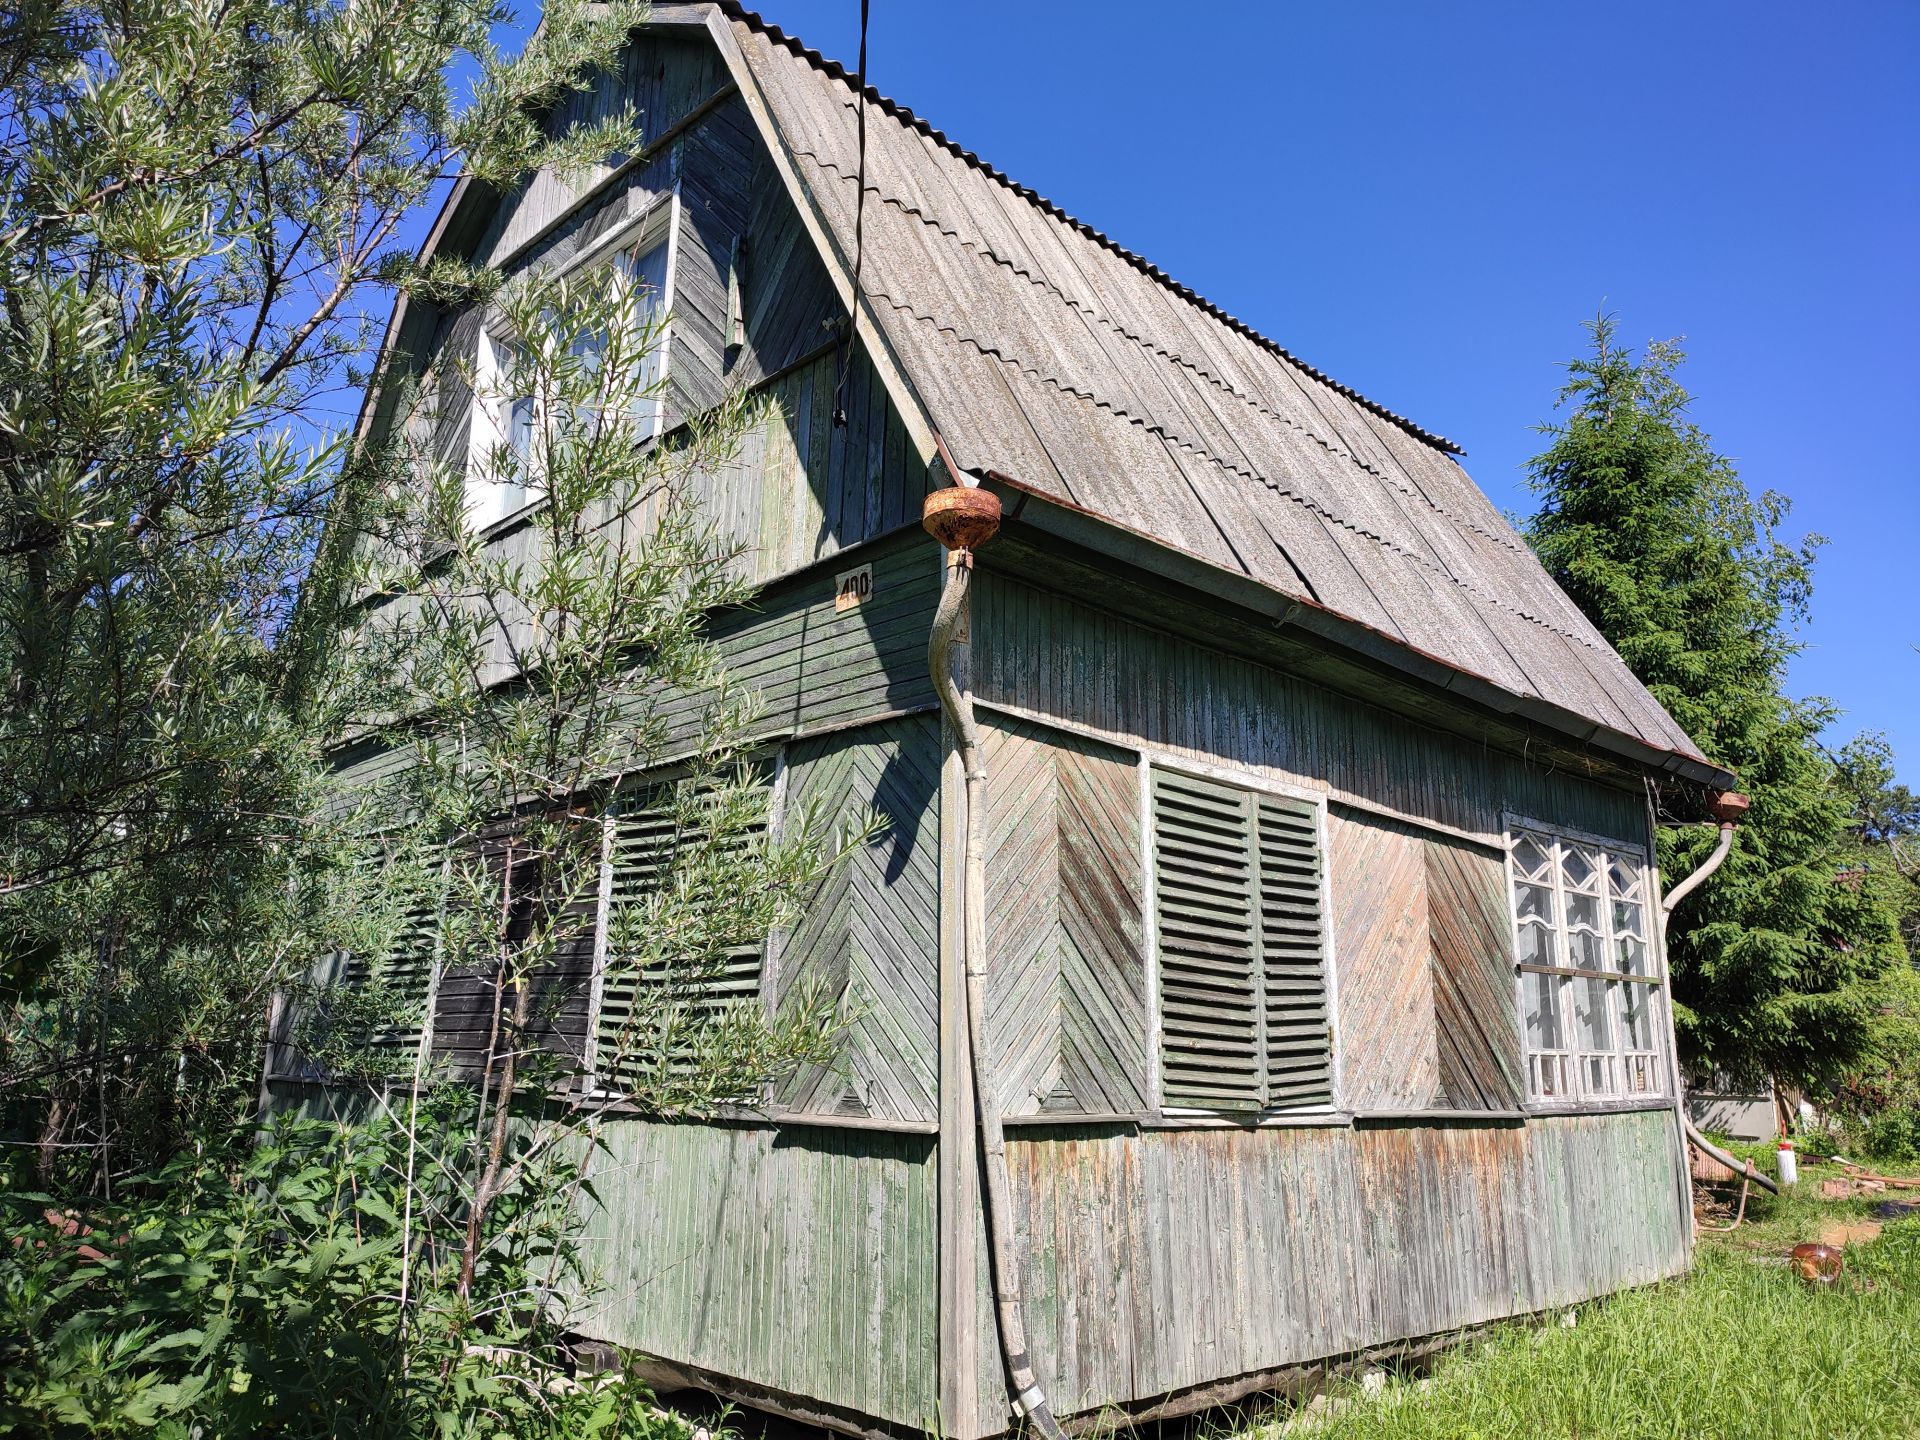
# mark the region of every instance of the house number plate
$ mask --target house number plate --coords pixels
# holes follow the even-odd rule
[[[863,604],[870,598],[873,588],[872,568],[870,564],[836,575],[835,611],[842,612]]]

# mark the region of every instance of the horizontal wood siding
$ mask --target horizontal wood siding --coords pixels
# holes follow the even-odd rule
[[[1666,1110],[1542,1118],[1514,1128],[1212,1128],[1105,1135],[1023,1128],[1009,1140],[1017,1227],[1029,1246],[1022,1280],[1038,1377],[1060,1413],[1069,1414],[1568,1303],[1676,1273],[1687,1257],[1674,1190],[1673,1120]],[[982,1384],[983,1430],[1001,1428],[1005,1399],[990,1375]]]
[[[926,661],[927,638],[938,596],[940,557],[937,545],[917,533],[862,553],[858,563],[872,565],[872,598],[845,610],[835,610],[836,571],[823,565],[768,589],[751,605],[716,615],[711,628],[732,685],[755,690],[761,705],[754,730],[767,735],[848,725],[887,714],[929,709],[937,705]],[[670,698],[665,702],[676,736],[691,736],[705,695]]]
[[[935,1139],[880,1132],[659,1123],[619,1117],[602,1128],[607,1150],[594,1164],[605,1206],[590,1215],[584,1245],[593,1301],[574,1323],[590,1336],[914,1429],[932,1429],[937,1411],[937,1332]]]
[[[1325,792],[1330,798],[1372,804],[1407,819],[1434,822],[1497,844],[1508,808],[1600,834],[1635,837],[1645,829],[1643,796],[1557,771],[1416,724],[1267,667],[1210,649],[992,569],[989,548],[976,584],[973,659],[977,698],[1072,720],[1121,741],[1147,744],[1170,753],[1243,766],[1269,778]]]
[[[731,686],[756,692],[760,704],[751,734],[768,737],[841,728],[889,715],[932,710],[937,706],[926,661],[926,647],[941,577],[941,552],[935,542],[915,531],[861,551],[857,563],[872,566],[872,592],[865,603],[836,612],[836,569],[824,565],[770,587],[748,605],[716,614],[709,623]],[[409,749],[368,744],[339,751],[337,775],[349,790],[396,783],[412,763]],[[668,746],[687,743],[697,733],[701,712],[710,695],[667,695],[635,703],[636,718],[656,712],[667,717]]]

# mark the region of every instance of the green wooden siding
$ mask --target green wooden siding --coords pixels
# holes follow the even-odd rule
[[[607,1149],[594,1166],[605,1205],[591,1215],[584,1249],[594,1302],[576,1320],[581,1332],[659,1357],[917,1430],[935,1429],[937,1410],[937,1203],[933,1137],[869,1131],[662,1123],[619,1117],[602,1128]]]
[[[775,943],[774,971],[779,1004],[810,993],[837,996],[852,1022],[837,1063],[808,1069],[786,1085],[780,1098],[786,1110],[933,1123],[938,1113],[938,966],[940,734],[934,716],[918,715],[794,745],[788,753],[788,814],[814,806],[839,824],[871,810],[882,818],[885,830],[828,876],[808,900],[805,916]]]
[[[710,626],[732,685],[756,691],[761,705],[752,734],[767,737],[845,727],[889,715],[931,710],[937,705],[926,664],[926,645],[940,580],[940,552],[931,539],[908,532],[861,549],[856,562],[872,566],[873,594],[864,604],[835,611],[835,569],[831,561],[768,587],[749,605],[715,615]],[[340,752],[338,775],[351,788],[390,782],[410,764],[406,749],[367,745]],[[670,742],[686,743],[696,733],[701,696],[667,696],[642,702],[669,717]]]
[[[650,1068],[664,1079],[685,1075],[691,1062],[682,1048],[675,1048],[668,1037],[681,1025],[716,1023],[730,1008],[760,1003],[764,942],[735,945],[710,964],[678,972],[662,967],[643,968],[618,945],[624,924],[654,897],[673,886],[676,866],[685,862],[689,846],[700,846],[707,837],[697,830],[691,835],[681,830],[672,786],[635,787],[620,797],[613,813],[608,882],[608,918],[590,1065],[595,1088],[624,1093]],[[749,833],[733,837],[729,849],[733,854],[765,840],[764,820]]]

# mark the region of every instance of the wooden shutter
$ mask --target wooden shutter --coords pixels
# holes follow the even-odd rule
[[[1175,772],[1154,770],[1152,793],[1161,1027],[1161,1100],[1170,1107],[1226,1110],[1308,1107],[1332,1102],[1331,1038],[1326,976],[1321,852],[1317,808],[1309,802],[1264,794]]]
[[[1260,870],[1261,942],[1266,1052],[1267,1106],[1292,1107],[1329,1104],[1332,1098],[1330,1030],[1326,988],[1320,835],[1316,807],[1302,800],[1262,795],[1257,800]]]
[[[621,912],[672,885],[683,847],[696,837],[683,836],[678,826],[673,792],[664,787],[636,796],[613,820],[608,952],[603,964],[599,1010],[595,1026],[595,1086],[606,1091],[627,1088],[640,1071],[663,1066],[669,1073],[686,1061],[659,1053],[661,1006],[692,1012],[695,1021],[718,1017],[727,1007],[759,1000],[763,945],[757,943],[733,948],[712,971],[691,978],[637,969],[613,952]],[[764,828],[738,838],[738,844],[749,844]]]
[[[441,879],[416,896],[400,915],[390,947],[380,957],[348,956],[341,981],[347,986],[361,988],[380,982],[406,1011],[394,1019],[372,1026],[359,1040],[376,1055],[399,1056],[413,1053],[421,1043],[425,1010],[437,958],[444,893],[444,857],[430,868]]]
[[[584,878],[549,854],[531,853],[525,825],[503,819],[466,842],[463,863],[483,865],[489,894],[485,910],[464,933],[478,953],[444,957],[434,998],[431,1052],[454,1076],[472,1078],[485,1071],[497,1000],[501,1015],[495,1058],[511,1049],[524,1057],[540,1051],[558,1058],[567,1070],[577,1073],[584,1060],[597,897],[578,894]],[[510,885],[513,904],[506,921],[505,941],[519,952],[512,968],[504,977],[493,949],[499,888]],[[513,1034],[511,1020],[522,986],[528,991],[528,1019],[523,1032]],[[552,947],[545,954],[528,954],[523,947],[548,926],[542,944]],[[566,843],[554,832],[540,837],[548,845]]]
[[[1263,1102],[1260,1048],[1258,878],[1254,861],[1254,819],[1247,791],[1178,773],[1153,771],[1152,800],[1161,1030],[1161,1098],[1169,1106],[1215,1109],[1258,1109]]]

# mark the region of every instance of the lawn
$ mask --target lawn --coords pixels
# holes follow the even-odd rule
[[[1841,1172],[1808,1164],[1797,1190],[1778,1200],[1756,1191],[1743,1226],[1729,1234],[1702,1234],[1692,1275],[1581,1307],[1572,1328],[1557,1323],[1504,1325],[1446,1355],[1425,1375],[1399,1375],[1374,1394],[1349,1381],[1311,1408],[1284,1407],[1240,1432],[1242,1440],[1360,1440],[1534,1440],[1539,1437],[1621,1440],[1722,1437],[1728,1440],[1836,1440],[1920,1436],[1920,1215],[1881,1221],[1873,1212],[1888,1199],[1920,1199],[1920,1190],[1836,1201],[1821,1198],[1820,1182]],[[1810,1289],[1782,1263],[1793,1243],[1847,1238],[1845,1274],[1831,1289]]]

